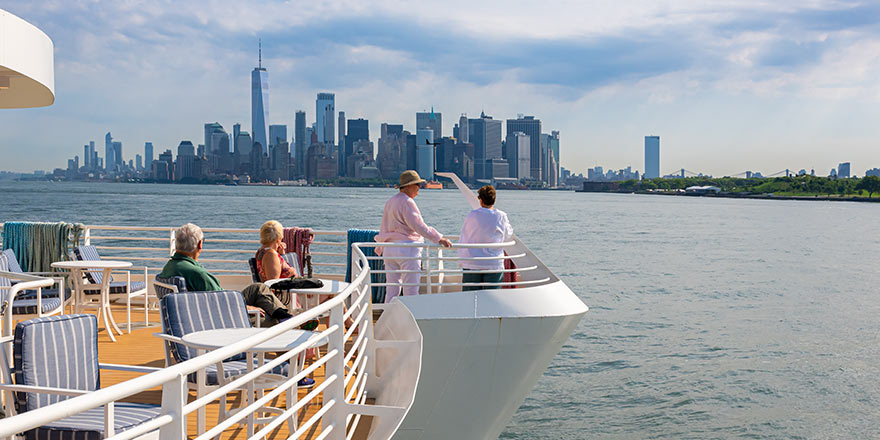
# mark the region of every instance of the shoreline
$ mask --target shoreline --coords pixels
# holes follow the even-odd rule
[[[696,197],[721,198],[755,199],[768,200],[786,200],[809,201],[825,201],[848,202],[880,203],[880,198],[873,198],[853,196],[840,197],[818,196],[796,196],[765,194],[745,194],[729,193],[707,194],[694,194],[670,192],[659,192],[637,191],[632,194],[658,195],[669,196]]]

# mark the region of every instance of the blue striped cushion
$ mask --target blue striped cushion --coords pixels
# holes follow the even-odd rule
[[[177,287],[177,292],[187,292],[185,278],[181,276],[175,276],[166,278],[158,277],[154,278],[157,282],[174,285]],[[154,285],[155,290],[157,295],[160,300],[163,296],[175,293],[170,289],[166,288],[162,286]]]
[[[87,410],[81,413],[59,420],[54,421],[41,427],[27,432],[25,437],[29,440],[47,440],[51,439],[78,440],[99,440],[104,438],[104,411],[102,407]],[[144,404],[119,402],[114,405],[115,418],[114,425],[117,434],[136,425],[152,419],[160,415],[162,409],[157,406]]]
[[[247,361],[245,360],[223,361],[223,372],[226,379],[242,375],[247,372]],[[217,378],[218,374],[216,363],[206,367],[206,385],[219,385]],[[286,376],[288,373],[288,363],[284,362],[271,370],[272,373]],[[195,372],[187,376],[190,383],[197,383],[197,377]],[[260,367],[256,359],[254,359],[254,368]]]
[[[258,283],[262,282],[257,265],[256,258],[252,257],[248,260],[249,267],[251,272],[253,282]]]
[[[20,292],[17,296],[16,301],[23,299],[35,299],[37,296],[37,290],[27,290],[23,292]],[[58,288],[43,288],[42,291],[42,297],[45,298],[58,297]],[[71,289],[65,288],[65,300],[70,299],[72,294]]]
[[[184,292],[172,295],[166,295],[160,301],[160,309],[162,317],[163,333],[178,337],[191,333],[204,330],[224,328],[251,328],[242,294],[238,291],[224,290],[208,292]],[[183,362],[197,355],[197,350],[180,344],[172,343],[171,352],[177,362]],[[245,358],[242,353],[228,360],[241,360]]]
[[[9,264],[7,255],[4,253],[0,253],[0,271],[10,272]],[[10,279],[5,277],[0,277],[0,287],[10,287],[12,284]],[[0,298],[5,299],[8,289],[0,289]]]
[[[12,249],[5,249],[2,253],[4,254],[7,260],[8,268],[6,271],[11,272],[19,273],[23,273],[22,269],[18,262],[14,252]]]
[[[14,332],[13,354],[15,382],[18,384],[93,391],[100,387],[97,345],[97,317],[88,313],[37,318],[18,323]],[[17,404],[21,411],[34,410],[70,398],[69,396],[27,393],[19,393]]]
[[[128,282],[110,282],[110,294],[118,294],[129,293],[128,288]],[[132,281],[130,284],[131,288],[131,292],[134,292],[146,289],[146,283],[139,281]],[[100,288],[96,289],[84,290],[83,292],[87,295],[100,295]]]
[[[86,246],[79,246],[74,249],[74,254],[77,260],[84,261],[98,261],[101,259],[96,248],[91,245]],[[101,284],[103,279],[103,273],[100,269],[96,271],[86,271],[85,274],[88,281],[94,284]]]
[[[37,314],[37,299],[17,299],[13,303],[13,314],[18,315],[33,315]],[[48,298],[44,296],[41,302],[41,313],[47,313],[60,307],[61,305],[61,300],[57,296],[53,298],[52,297]]]

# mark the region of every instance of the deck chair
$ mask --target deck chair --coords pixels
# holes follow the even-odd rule
[[[160,310],[163,332],[154,334],[164,340],[166,367],[178,363],[183,362],[197,356],[197,350],[186,345],[181,339],[184,335],[198,331],[222,328],[251,328],[242,294],[232,290],[205,292],[179,292],[163,296],[160,301]],[[190,374],[187,378],[188,388],[195,391],[198,398],[247,372],[246,354],[242,353],[205,369],[205,383],[199,383],[197,373]],[[220,399],[218,423],[228,417],[226,406],[226,396],[222,395]],[[205,411],[203,406],[197,413],[199,434],[205,431]],[[285,363],[273,369],[271,373],[286,376],[289,364]]]
[[[187,292],[185,277],[177,276],[165,278],[156,276],[153,282],[154,290],[157,296],[161,300],[164,296],[175,293]],[[252,315],[253,322],[255,327],[261,327],[261,320],[262,313],[258,310],[247,310],[248,315]]]
[[[131,334],[131,298],[143,295],[144,303],[144,325],[148,327],[149,297],[146,283],[148,270],[145,266],[136,268],[144,271],[144,281],[131,281],[131,270],[125,270],[117,272],[126,274],[126,281],[117,282],[110,279],[110,301],[124,300],[126,308],[127,326],[127,332]],[[100,287],[88,288],[88,284],[96,284],[100,286],[103,280],[103,271],[85,271],[87,284],[83,291],[83,301],[100,302]],[[86,246],[79,246],[74,249],[74,257],[81,261],[96,261],[102,259],[94,246],[88,245]]]
[[[54,279],[58,287],[42,289],[41,291],[42,297],[47,298],[58,297],[61,290],[64,290],[64,302],[66,306],[72,304],[72,291],[68,288],[64,288],[65,278],[63,273],[55,272],[24,272],[18,261],[17,257],[12,249],[4,249],[0,255],[1,260],[5,256],[9,272],[39,276],[48,277]],[[37,299],[37,290],[28,290],[18,294],[18,299]]]
[[[155,368],[98,364],[97,317],[89,314],[73,314],[32,319],[20,323],[16,326],[13,337],[3,338],[2,342],[13,344],[13,362],[11,366],[5,350],[1,350],[3,361],[1,366],[4,380],[0,387],[6,394],[5,409],[7,415],[40,410],[54,403],[100,389],[100,369],[122,369],[126,371],[153,372]],[[103,439],[159,416],[160,406],[135,403],[112,402],[111,420],[106,420],[104,407],[94,408],[50,423],[24,433],[27,440],[45,439]]]
[[[34,278],[25,274],[15,260],[10,260],[8,252],[4,251],[0,256],[0,272],[5,273],[0,276],[0,316],[11,312],[9,319],[18,320],[62,314],[66,302],[58,297],[57,290],[54,296],[45,293],[48,289],[28,290],[17,292],[12,287],[16,282]],[[63,290],[64,283],[63,278],[51,278]],[[11,329],[11,323],[9,321],[7,331]]]

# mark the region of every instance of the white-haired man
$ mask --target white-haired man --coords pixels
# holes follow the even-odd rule
[[[180,276],[185,279],[187,291],[212,291],[223,290],[217,278],[206,270],[198,261],[203,245],[203,232],[196,224],[188,223],[175,230],[175,245],[176,251],[157,276],[161,278]],[[267,286],[261,283],[254,283],[245,288],[242,292],[245,302],[249,309],[260,308],[266,316],[273,318],[276,321],[282,321],[292,316],[284,305]]]

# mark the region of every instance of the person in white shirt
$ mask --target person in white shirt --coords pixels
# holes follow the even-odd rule
[[[498,243],[509,241],[513,234],[513,230],[504,211],[495,209],[496,191],[490,184],[477,190],[481,207],[470,212],[466,218],[462,227],[459,243]],[[459,265],[464,271],[462,278],[462,283],[501,283],[504,272],[472,273],[467,272],[474,271],[503,270],[503,259],[469,260],[474,257],[501,257],[504,249],[498,248],[465,248],[459,250]],[[464,285],[462,291],[490,289],[497,289],[502,286],[472,286]]]

